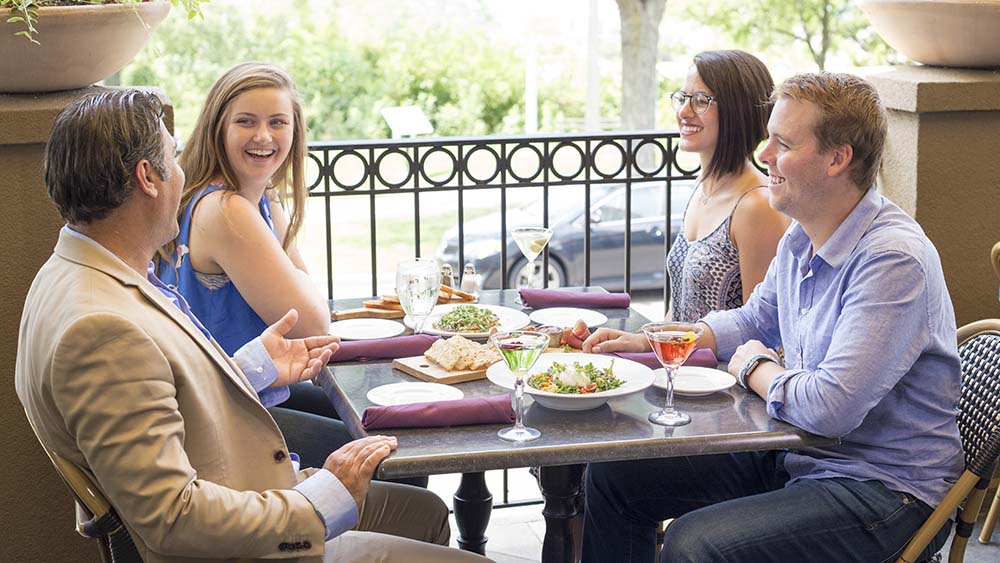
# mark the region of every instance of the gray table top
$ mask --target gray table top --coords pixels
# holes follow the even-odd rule
[[[516,467],[561,465],[591,462],[815,446],[833,444],[836,440],[819,437],[768,416],[762,399],[737,387],[704,397],[675,397],[675,407],[693,417],[690,425],[674,428],[658,426],[648,422],[646,416],[664,404],[665,391],[651,387],[643,392],[615,399],[596,409],[574,412],[550,410],[535,403],[526,395],[525,424],[541,431],[541,438],[525,444],[515,445],[499,439],[495,432],[506,425],[482,425],[442,428],[382,429],[376,433],[397,436],[398,448],[379,468],[378,477],[391,478],[431,474],[472,472]],[[389,361],[332,365],[317,378],[354,437],[367,435],[360,422],[361,415],[371,403],[366,397],[368,390],[386,384],[417,380],[393,368]],[[610,318],[605,327],[634,331],[647,320],[632,309],[599,309]],[[456,385],[468,398],[510,393],[485,379]],[[516,290],[484,292],[480,302],[519,308]],[[355,307],[360,300],[337,300],[337,308]]]

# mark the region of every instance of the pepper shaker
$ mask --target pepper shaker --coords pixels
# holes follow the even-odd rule
[[[448,287],[454,287],[455,285],[454,277],[452,269],[450,264],[446,263],[442,265],[441,272],[441,284]]]

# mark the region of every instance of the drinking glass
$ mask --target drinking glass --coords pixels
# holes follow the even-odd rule
[[[535,271],[534,261],[543,250],[549,241],[552,235],[552,229],[544,227],[518,227],[511,230],[512,237],[527,261],[527,280],[525,286],[531,289]]]
[[[497,333],[491,337],[491,342],[500,352],[507,366],[513,374],[515,379],[513,393],[515,408],[515,426],[500,430],[497,435],[502,439],[514,442],[524,442],[539,438],[541,434],[537,429],[526,427],[523,423],[523,395],[526,375],[549,344],[549,336],[532,332],[519,331]]]
[[[666,400],[664,408],[649,415],[648,420],[655,424],[666,426],[680,426],[688,424],[691,420],[690,416],[676,410],[673,405],[674,381],[676,371],[687,359],[694,350],[703,331],[702,327],[694,323],[678,322],[651,322],[642,326],[642,330],[649,342],[657,358],[666,372],[667,389]]]
[[[418,258],[399,262],[396,271],[396,291],[404,311],[412,320],[415,334],[419,334],[426,319],[430,314],[437,301],[440,288],[440,270],[435,260],[427,258]]]

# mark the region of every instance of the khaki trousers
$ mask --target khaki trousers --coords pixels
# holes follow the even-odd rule
[[[436,495],[424,489],[385,482],[372,482],[361,511],[358,524],[354,529],[326,542],[324,563],[362,563],[385,562],[428,563],[485,563],[491,560],[478,555],[447,547],[450,537],[450,530],[447,507]]]

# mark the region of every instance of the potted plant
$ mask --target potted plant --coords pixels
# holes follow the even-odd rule
[[[131,61],[147,42],[153,30],[166,16],[172,5],[182,5],[190,18],[200,14],[200,4],[209,0],[82,0],[0,0],[0,12],[7,16],[0,33],[0,93],[48,92],[86,87],[115,73]]]

